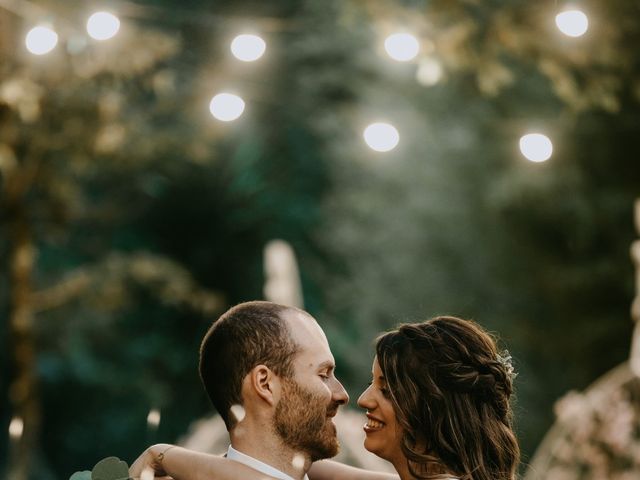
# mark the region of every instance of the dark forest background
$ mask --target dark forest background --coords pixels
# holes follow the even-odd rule
[[[291,243],[299,262],[305,307],[325,328],[338,363],[338,374],[355,399],[368,378],[375,334],[396,324],[446,313],[471,318],[498,334],[513,355],[517,371],[516,425],[527,461],[553,421],[553,403],[570,389],[582,389],[629,356],[634,277],[628,251],[635,236],[631,207],[639,195],[640,3],[631,0],[581,1],[591,20],[589,34],[575,40],[561,35],[553,24],[559,1],[381,1],[334,0],[109,2],[124,20],[121,36],[103,44],[62,43],[49,55],[35,58],[24,51],[23,32],[44,13],[61,25],[68,40],[82,31],[88,7],[84,1],[0,2],[0,340],[0,431],[6,432],[13,415],[25,417],[23,447],[11,450],[38,480],[62,479],[110,454],[131,461],[151,441],[175,441],[193,421],[211,412],[195,372],[199,341],[213,319],[233,303],[263,297],[263,247],[276,237]],[[381,55],[381,38],[399,24],[421,37],[423,54],[440,61],[445,76],[428,87],[415,80],[416,63],[399,64]],[[239,121],[224,124],[213,119],[207,109],[210,96],[229,85],[241,92],[248,106]],[[370,151],[362,141],[362,127],[379,117],[394,123],[402,135],[399,147],[386,155]],[[227,52],[230,38],[248,28],[260,32],[268,44],[266,57],[250,65],[238,62]],[[554,156],[546,163],[527,163],[518,150],[519,137],[532,129],[544,131],[554,142]],[[151,436],[145,418],[152,407],[162,411],[160,429]],[[0,470],[9,466],[10,437],[0,434]]]

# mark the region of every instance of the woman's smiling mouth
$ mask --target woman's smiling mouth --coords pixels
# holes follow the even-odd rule
[[[385,426],[385,423],[376,418],[372,416],[367,415],[368,420],[366,424],[365,424],[363,428],[366,433],[373,432],[377,431],[381,429]]]

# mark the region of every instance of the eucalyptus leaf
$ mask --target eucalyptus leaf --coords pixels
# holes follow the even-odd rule
[[[71,480],[92,480],[91,473],[90,471],[80,471],[75,473],[68,479]]]
[[[128,480],[129,478],[127,463],[116,457],[107,457],[96,464],[93,469],[91,475],[91,480]]]

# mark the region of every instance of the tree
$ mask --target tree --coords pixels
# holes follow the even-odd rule
[[[2,222],[2,251],[3,259],[22,258],[20,274],[2,270],[2,304],[11,318],[40,309],[34,328],[42,338],[37,350],[47,382],[46,401],[59,411],[45,420],[59,446],[68,418],[53,400],[53,390],[62,386],[96,403],[106,451],[86,447],[87,430],[78,426],[53,457],[57,473],[91,464],[104,455],[134,456],[144,434],[135,419],[144,415],[152,398],[164,398],[172,419],[164,432],[176,436],[182,424],[206,410],[192,378],[194,344],[205,327],[196,316],[162,305],[147,286],[165,278],[181,277],[177,303],[203,306],[205,295],[195,284],[223,293],[228,303],[262,296],[261,250],[265,242],[278,236],[292,242],[300,260],[306,305],[327,331],[343,377],[354,393],[370,369],[367,351],[373,335],[397,322],[446,313],[472,317],[503,335],[519,366],[518,424],[525,452],[531,452],[552,420],[550,405],[565,390],[582,387],[627,356],[632,272],[626,254],[632,237],[631,207],[638,185],[634,119],[637,115],[637,6],[625,1],[582,2],[592,21],[588,35],[573,40],[561,35],[553,24],[558,2],[339,1],[219,2],[213,5],[197,1],[129,5],[129,19],[141,27],[139,49],[122,37],[121,44],[87,45],[81,52],[36,60],[7,55],[2,64]],[[269,37],[269,60],[249,67],[228,59],[226,40],[250,14]],[[226,82],[248,92],[247,113],[237,127],[205,121],[207,99]],[[380,45],[397,24],[415,31],[423,48],[420,60],[400,65],[389,60]],[[398,148],[386,156],[371,153],[360,141],[364,125],[382,117],[396,124],[402,137]],[[517,151],[518,138],[534,125],[553,137],[555,155],[545,164],[525,163]],[[52,310],[26,303],[27,297],[52,307],[91,289],[96,278],[105,288]],[[130,388],[145,397],[127,410],[117,406]],[[116,344],[119,332],[129,339],[116,361],[109,347]],[[172,381],[191,410],[170,402]],[[171,359],[163,358],[172,335],[181,335]],[[62,330],[73,340],[70,348],[51,341]],[[17,31],[1,33],[14,41],[5,51],[16,52]],[[49,5],[68,19],[76,18],[70,8]],[[126,293],[131,301],[124,310],[114,310]],[[144,276],[149,264],[165,274]],[[95,397],[118,390],[119,399]],[[114,439],[129,435],[132,440],[117,446]],[[148,366],[127,371],[126,362]],[[16,299],[9,309],[8,286]],[[132,387],[142,375],[144,388]],[[27,295],[34,283],[40,293]],[[143,248],[152,252],[128,257]],[[92,368],[74,370],[86,361]],[[592,354],[605,344],[605,354]]]
[[[8,472],[11,478],[26,478],[28,467],[36,478],[59,475],[109,454],[132,456],[151,439],[142,421],[151,407],[165,408],[164,434],[173,440],[192,419],[208,410],[195,371],[193,355],[212,315],[228,302],[262,296],[261,249],[273,237],[284,237],[304,246],[307,227],[317,220],[313,212],[324,187],[322,162],[309,153],[315,140],[287,109],[256,108],[238,128],[213,122],[205,107],[217,86],[208,81],[228,60],[222,44],[210,46],[209,23],[232,19],[226,8],[215,14],[198,11],[177,13],[173,22],[153,29],[143,23],[151,17],[161,18],[167,10],[132,9],[122,35],[105,45],[80,42],[72,53],[56,50],[51,58],[6,57],[2,86],[3,129],[2,148],[2,229],[13,230],[16,222],[25,227],[23,244],[3,235],[3,256],[18,259],[20,247],[34,253],[29,263],[20,262],[20,276],[2,269],[2,281],[20,301],[3,302],[12,326],[21,315],[28,317],[24,333],[9,331],[6,335],[10,347],[8,379],[29,387],[4,410],[25,421],[25,429]],[[270,11],[286,18],[288,1],[270,5]],[[57,6],[58,16],[74,20],[71,7]],[[239,69],[233,73],[244,83],[256,72]],[[74,24],[68,23],[70,39],[83,39]],[[279,65],[260,71],[267,83]],[[28,362],[15,361],[21,349],[29,352]],[[264,17],[265,25],[278,27],[279,19]],[[276,92],[288,89],[287,83],[271,83]],[[252,80],[253,95],[260,95],[261,84]],[[18,28],[11,37],[15,45],[6,51],[16,52]],[[99,431],[100,446],[90,439]],[[20,24],[9,15],[9,25]],[[39,419],[44,438],[39,439]]]
[[[631,210],[640,173],[634,160],[637,146],[631,139],[632,121],[638,110],[634,84],[637,73],[637,55],[630,46],[637,41],[636,7],[626,2],[584,3],[592,18],[592,28],[583,39],[568,39],[559,33],[552,21],[559,7],[553,2],[412,2],[404,9],[396,2],[355,2],[370,15],[351,18],[365,34],[369,53],[358,49],[356,66],[378,73],[359,84],[336,77],[334,87],[345,82],[367,111],[391,117],[405,137],[394,154],[379,158],[353,144],[357,131],[331,130],[332,152],[339,152],[334,161],[334,190],[326,206],[325,225],[318,235],[338,266],[327,274],[326,305],[337,324],[348,323],[345,351],[365,349],[369,339],[361,336],[363,329],[382,330],[400,321],[417,320],[440,312],[470,316],[501,333],[519,363],[518,427],[526,456],[530,453],[553,420],[551,403],[569,388],[581,388],[627,357],[631,327],[627,311],[631,296],[631,270],[627,255],[632,236]],[[417,31],[431,61],[440,61],[444,80],[425,88],[414,81],[415,66],[394,68],[392,63],[380,64],[372,47],[383,34],[384,25],[395,20]],[[542,128],[555,140],[555,156],[546,164],[525,163],[517,151],[518,139],[531,128]],[[364,372],[366,360],[351,357],[344,359],[354,371]],[[322,125],[338,124],[323,118]]]
[[[12,58],[4,62],[1,87],[2,133],[0,148],[2,159],[1,222],[3,235],[3,276],[10,293],[6,305],[10,359],[12,364],[9,405],[15,419],[24,423],[24,433],[18,440],[8,472],[9,479],[25,479],[37,445],[42,416],[39,353],[45,313],[74,301],[97,312],[82,312],[94,320],[98,311],[113,311],[134,298],[131,283],[160,296],[162,303],[183,303],[199,311],[212,312],[224,305],[219,296],[198,287],[188,272],[167,258],[133,251],[138,241],[121,228],[117,233],[114,228],[135,220],[162,186],[161,172],[180,171],[176,158],[185,163],[206,160],[207,133],[201,131],[195,138],[192,121],[186,117],[167,125],[167,116],[176,113],[176,101],[184,100],[184,91],[177,91],[173,59],[181,49],[178,40],[159,31],[144,29],[129,31],[130,36],[111,46],[72,44],[73,36],[67,45],[71,53],[56,51],[52,57],[41,59]],[[136,56],[125,53],[133,37],[136,41]],[[182,151],[188,145],[193,151]]]

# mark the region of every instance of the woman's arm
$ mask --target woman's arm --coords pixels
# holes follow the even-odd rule
[[[272,478],[237,462],[222,457],[190,450],[170,444],[158,444],[149,447],[132,465],[128,472],[132,478],[140,478],[145,469],[151,470],[156,477],[166,476],[175,480],[236,480],[240,478],[244,480],[265,480]],[[398,480],[399,476],[386,473],[374,472],[353,467],[333,461],[323,460],[314,463],[308,473],[310,480]]]
[[[393,474],[370,471],[349,466],[335,461],[327,460],[321,460],[313,463],[308,475],[310,480],[399,480],[399,476]]]
[[[170,444],[158,444],[150,447],[133,463],[129,470],[129,475],[133,478],[140,478],[144,470],[149,469],[158,477],[167,476],[177,480],[236,480],[240,478],[244,480],[264,480],[272,478],[242,464],[222,457],[190,450]]]

